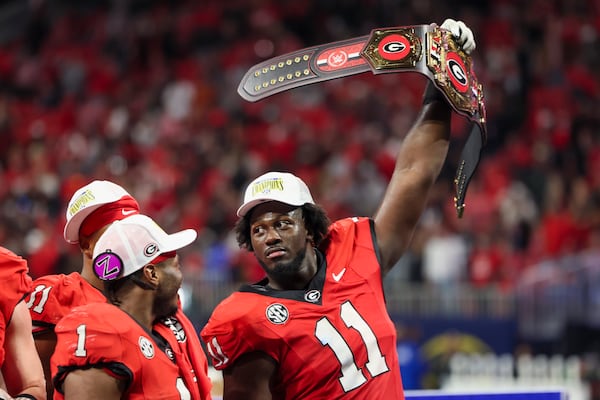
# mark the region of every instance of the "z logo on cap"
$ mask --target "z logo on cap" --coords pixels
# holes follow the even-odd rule
[[[111,251],[107,251],[100,254],[94,259],[93,268],[95,273],[99,279],[104,280],[111,280],[115,279],[120,275],[124,268],[123,262],[119,256]]]

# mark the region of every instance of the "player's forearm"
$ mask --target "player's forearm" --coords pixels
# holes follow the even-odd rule
[[[46,400],[47,398],[45,384],[44,382],[39,382],[27,387],[22,390],[18,395],[13,398],[16,400]]]
[[[6,338],[5,347],[6,353],[5,364],[2,370],[8,391],[14,396],[16,394],[27,394],[32,396],[37,399],[46,399],[46,391],[44,374],[31,332],[32,326],[29,312],[25,304],[22,302],[15,307],[11,321],[6,332]]]
[[[396,171],[400,173],[414,175],[412,180],[418,185],[414,190],[427,190],[439,174],[446,158],[449,144],[452,109],[444,96],[435,86],[432,82],[428,82],[423,95],[422,108],[415,122],[405,138],[401,149],[397,157]]]
[[[19,394],[13,397],[7,392],[8,388],[4,379],[4,373],[0,370],[0,399],[5,400],[46,400],[47,398],[45,391],[45,389],[39,390],[44,387],[44,382],[31,383],[27,383],[19,386],[20,389]]]
[[[53,386],[52,382],[50,361],[56,345],[56,336],[52,328],[48,328],[47,330],[41,331],[34,335],[35,344],[42,366],[46,382],[46,388],[47,398],[51,400],[53,393]]]
[[[45,378],[41,375],[35,374],[37,376],[31,378],[27,377],[13,376],[9,384],[7,382],[7,390],[13,395],[15,399],[20,397],[39,400],[43,400],[47,399]]]
[[[0,399],[3,400],[47,400],[45,393],[37,394],[39,390],[29,390],[19,394],[13,397],[0,386]]]
[[[446,102],[436,100],[424,106],[417,120],[406,137],[397,159],[396,170],[403,174],[410,174],[415,176],[415,183],[421,186],[426,190],[435,180],[439,174],[446,158],[449,146],[451,109]]]
[[[385,273],[395,264],[408,244],[415,226],[425,206],[430,189],[437,178],[445,161],[449,146],[450,120],[451,113],[450,108],[445,101],[435,100],[424,106],[417,120],[406,137],[399,152],[394,172],[380,207],[374,217],[378,244],[380,251],[382,268]]]

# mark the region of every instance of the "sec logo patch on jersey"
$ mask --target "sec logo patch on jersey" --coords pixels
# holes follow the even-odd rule
[[[283,305],[279,303],[275,303],[268,306],[266,310],[266,316],[269,321],[274,324],[277,325],[285,324],[289,319],[289,312],[287,308]]]
[[[155,353],[154,347],[151,341],[147,338],[143,336],[140,336],[138,342],[141,352],[147,359],[151,359],[154,357]]]

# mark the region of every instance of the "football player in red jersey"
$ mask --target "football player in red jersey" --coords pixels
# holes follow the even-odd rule
[[[0,395],[6,399],[12,399],[11,394],[16,399],[35,399],[39,400],[46,399],[44,376],[42,366],[36,351],[31,331],[31,319],[23,298],[31,290],[31,279],[28,274],[27,261],[5,248],[0,247],[0,282],[2,282],[2,290],[0,296]]]
[[[192,243],[197,237],[196,231],[188,229],[172,234],[167,234],[151,219],[144,215],[135,215],[111,224],[97,241],[93,254],[93,270],[97,277],[104,281],[104,290],[109,302],[83,305],[75,308],[58,322],[55,329],[57,337],[56,349],[51,360],[51,366],[55,389],[55,399],[184,399],[199,398],[190,394],[190,389],[196,385],[194,372],[177,362],[177,358],[185,356],[178,346],[172,347],[169,342],[154,330],[154,321],[174,315],[179,307],[178,291],[183,279],[176,251]]]
[[[45,276],[33,281],[33,290],[27,302],[33,323],[33,331],[36,345],[45,373],[48,398],[52,398],[53,391],[50,367],[50,359],[56,344],[55,326],[60,319],[76,306],[92,303],[106,302],[106,298],[102,292],[103,284],[93,272],[92,263],[92,256],[95,245],[99,237],[112,222],[139,214],[139,206],[136,200],[122,187],[112,182],[103,180],[95,180],[77,190],[70,199],[66,212],[66,224],[64,230],[64,239],[71,244],[78,244],[82,253],[82,270],[67,275],[61,274]],[[211,383],[208,377],[208,368],[207,361],[194,326],[179,308],[175,315],[156,322],[154,329],[170,342],[171,346],[180,348],[184,355],[176,360],[181,363],[185,363],[196,374],[197,384],[191,393],[198,393],[199,399],[210,400]]]
[[[246,285],[219,304],[201,333],[216,368],[224,371],[224,400],[273,399],[404,399],[396,349],[396,330],[386,310],[382,279],[397,262],[406,248],[425,205],[428,194],[442,167],[449,147],[451,108],[442,94],[430,82],[424,94],[423,108],[398,153],[394,172],[378,211],[372,218],[346,218],[330,224],[324,210],[315,204],[307,186],[301,179],[289,173],[271,172],[256,178],[246,189],[243,205],[239,208],[236,229],[238,244],[253,252],[267,274],[267,279],[253,285]],[[469,54],[475,47],[472,31],[461,22],[446,20],[442,27],[450,30],[464,50]]]

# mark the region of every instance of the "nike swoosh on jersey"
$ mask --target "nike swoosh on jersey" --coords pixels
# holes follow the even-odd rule
[[[126,216],[130,215],[137,212],[135,211],[137,210],[127,210],[123,209],[121,210],[123,215]]]
[[[338,282],[340,281],[342,277],[345,273],[346,272],[346,268],[343,268],[338,274],[332,273],[332,276],[335,281]]]

